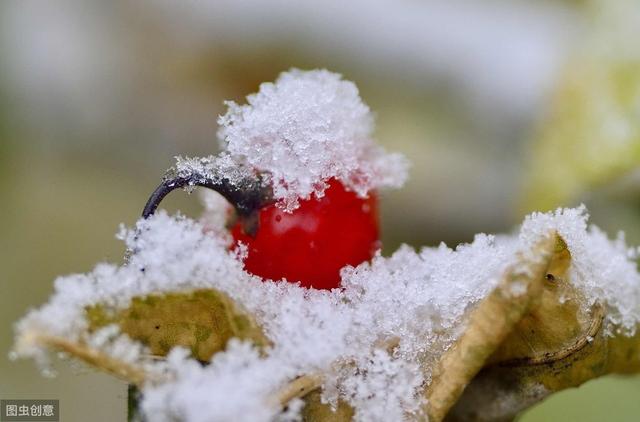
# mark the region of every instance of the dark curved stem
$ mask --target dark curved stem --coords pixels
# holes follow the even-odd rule
[[[194,173],[188,176],[178,176],[165,179],[154,191],[145,206],[141,216],[145,219],[154,214],[161,201],[173,190],[189,186],[199,186],[214,190],[223,196],[235,209],[238,216],[243,222],[246,233],[253,236],[257,230],[258,221],[257,213],[259,209],[272,202],[271,191],[263,186],[259,179],[251,180],[246,180],[238,184],[232,183],[226,178],[213,179],[198,173]]]

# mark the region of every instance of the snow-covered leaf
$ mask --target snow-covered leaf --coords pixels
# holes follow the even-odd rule
[[[129,307],[125,309],[111,309],[99,303],[86,309],[90,332],[108,325],[117,324],[122,332],[147,346],[154,355],[165,356],[176,346],[187,347],[191,352],[193,357],[201,361],[208,361],[214,353],[224,349],[229,339],[234,337],[243,340],[248,340],[260,347],[268,345],[268,341],[251,316],[240,310],[227,295],[212,289],[202,289],[185,293],[167,293],[133,298]]]

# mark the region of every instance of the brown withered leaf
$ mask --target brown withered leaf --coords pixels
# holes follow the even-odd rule
[[[117,324],[122,332],[150,348],[153,355],[164,356],[175,346],[182,346],[190,349],[195,358],[204,362],[209,361],[212,355],[224,348],[232,337],[251,341],[259,347],[268,345],[268,340],[252,317],[229,298],[226,294],[210,289],[203,289],[184,293],[163,293],[134,298],[127,309],[113,309],[101,304],[86,308],[86,314],[91,332],[110,324]]]
[[[586,339],[590,332],[595,333],[602,322],[602,310],[599,305],[590,310],[583,304],[586,300],[581,292],[568,281],[568,271],[571,261],[571,256],[563,239],[557,235],[553,256],[546,274],[541,295],[536,306],[531,309],[518,323],[510,334],[489,359],[488,364],[508,362],[526,364],[533,364],[559,358],[559,354],[566,353]]]
[[[604,313],[603,307],[598,304],[591,307],[584,306],[584,296],[570,284],[568,273],[571,257],[564,241],[558,237],[556,249],[547,274],[539,304],[522,318],[511,333],[490,358],[485,367],[472,381],[446,419],[456,421],[510,421],[521,411],[557,391],[578,386],[587,381],[611,373],[629,374],[640,372],[640,334],[630,337],[619,335],[613,337],[605,334],[603,325]]]
[[[525,315],[538,304],[543,290],[543,281],[551,264],[557,242],[556,234],[551,234],[536,245],[531,253],[521,255],[516,262],[506,271],[497,287],[471,311],[467,319],[465,330],[459,339],[445,353],[434,370],[432,380],[426,389],[426,404],[423,409],[430,421],[441,421],[461,395],[469,382],[481,369],[490,357],[499,347]]]

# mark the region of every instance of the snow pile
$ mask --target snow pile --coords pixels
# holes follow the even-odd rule
[[[587,228],[585,208],[578,208],[528,216],[517,236],[477,235],[473,242],[451,249],[443,245],[417,252],[405,245],[390,257],[376,256],[372,262],[343,270],[343,289],[330,291],[306,290],[292,283],[266,281],[245,272],[238,256],[228,250],[225,239],[204,230],[204,226],[194,221],[161,213],[138,223],[137,228],[120,233],[133,253],[127,266],[101,264],[88,274],[58,278],[55,293],[47,305],[28,314],[17,326],[18,337],[33,330],[76,340],[83,338],[87,325],[83,308],[98,302],[125,308],[133,297],[154,293],[187,291],[207,287],[223,291],[253,314],[273,343],[264,357],[248,344],[232,341],[225,352],[217,353],[206,368],[189,358],[186,351],[176,348],[162,368],[173,374],[175,381],[146,389],[142,408],[157,421],[183,419],[187,421],[244,420],[266,421],[278,416],[279,409],[272,404],[272,395],[287,382],[302,374],[324,373],[323,399],[335,404],[339,398],[354,407],[356,420],[402,420],[405,414],[419,415],[424,385],[428,385],[434,363],[456,341],[464,328],[464,316],[495,287],[504,269],[515,261],[518,251],[529,249],[540,237],[555,229],[564,237],[572,255],[570,279],[592,301],[601,301],[607,308],[609,333],[618,329],[630,334],[640,319],[640,276],[636,269],[637,250],[627,249],[622,238],[611,241],[596,227]],[[45,352],[34,345],[16,350],[23,355],[37,356]],[[287,417],[294,417],[301,407],[298,400],[288,410]],[[137,351],[129,359],[142,359]]]
[[[274,196],[285,209],[294,210],[300,199],[307,199],[313,194],[321,198],[330,178],[337,178],[348,188],[365,197],[372,189],[402,186],[407,176],[407,160],[399,154],[389,154],[372,140],[373,116],[368,107],[362,102],[355,84],[341,79],[341,75],[324,70],[303,71],[294,69],[280,75],[274,83],[263,83],[258,93],[247,96],[246,106],[227,101],[228,112],[219,118],[219,135],[225,163],[231,158],[239,165],[264,173],[264,181],[272,187]],[[187,172],[194,169],[193,162],[178,162],[177,168]],[[199,170],[209,171],[216,162],[214,157]]]
[[[259,421],[269,421],[274,415],[274,410],[261,401],[251,398],[263,398],[294,374],[291,370],[275,359],[262,359],[257,351],[250,344],[238,342],[234,339],[230,341],[225,352],[216,354],[209,365],[203,368],[201,364],[189,358],[186,349],[177,348],[168,356],[167,363],[169,367],[178,377],[175,382],[163,385],[145,392],[142,408],[149,420],[160,421],[240,421],[244,420]]]

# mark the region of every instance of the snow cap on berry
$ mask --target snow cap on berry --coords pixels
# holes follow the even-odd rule
[[[235,158],[266,174],[273,187],[274,197],[288,210],[296,209],[299,199],[308,199],[313,193],[320,198],[326,188],[328,179],[337,178],[349,189],[364,197],[373,189],[402,186],[407,176],[407,161],[401,154],[389,154],[372,140],[374,123],[371,111],[362,101],[354,83],[342,79],[341,75],[324,70],[304,71],[293,69],[281,74],[274,83],[262,83],[258,93],[247,96],[247,105],[240,105],[231,101],[227,102],[228,112],[217,120],[221,126],[218,135],[223,148]]]

